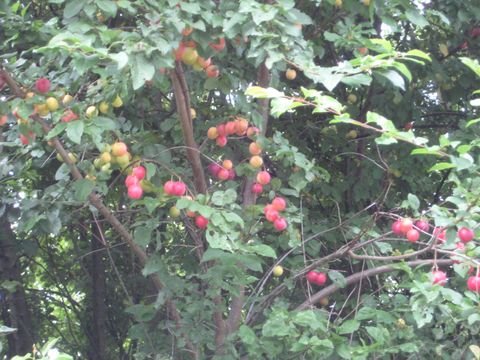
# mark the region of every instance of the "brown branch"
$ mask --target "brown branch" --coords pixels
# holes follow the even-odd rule
[[[17,97],[21,97],[21,98],[25,97],[25,93],[24,92],[19,86],[17,83],[10,75],[6,70],[0,67],[0,77],[3,78],[8,85],[13,94]]]
[[[346,279],[346,286],[348,286],[357,283],[366,278],[384,273],[400,270],[393,265],[385,265],[370,269],[350,275]],[[303,311],[322,299],[333,294],[341,288],[334,284],[332,284],[312,295],[310,299],[307,300],[295,309],[297,311]],[[432,259],[426,260],[417,260],[406,262],[404,263],[410,267],[430,265],[436,264],[440,266],[445,266],[453,264],[455,260],[447,259],[442,259],[438,260]]]

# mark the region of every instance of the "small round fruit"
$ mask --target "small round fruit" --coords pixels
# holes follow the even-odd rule
[[[228,170],[229,174],[228,180],[234,180],[236,176],[236,173],[234,169],[233,168]]]
[[[128,149],[125,143],[121,142],[117,142],[113,144],[112,143],[111,151],[113,156],[121,156],[127,153],[128,151]]]
[[[278,217],[274,222],[273,225],[276,231],[282,231],[286,229],[288,225],[287,221],[283,218],[282,217]]]
[[[272,207],[276,210],[280,212],[285,210],[286,208],[286,202],[284,198],[280,197],[275,197],[272,201]]]
[[[190,108],[190,115],[192,120],[194,120],[197,116],[196,110],[194,108]]]
[[[442,286],[444,286],[447,282],[447,277],[446,273],[440,270],[438,270],[432,272],[432,280],[433,284],[438,284]]]
[[[255,155],[251,157],[249,162],[252,167],[255,168],[260,168],[263,164],[263,160],[260,156],[256,155]]]
[[[132,169],[132,175],[136,177],[137,179],[141,180],[145,178],[146,173],[146,169],[142,166],[137,166]]]
[[[65,106],[69,104],[69,103],[73,101],[73,97],[71,95],[67,94],[62,98],[62,104]]]
[[[257,174],[256,179],[257,183],[258,183],[262,185],[266,185],[270,183],[271,179],[271,178],[270,174],[266,171],[261,171]]]
[[[210,163],[207,168],[210,174],[214,177],[218,177],[218,173],[222,168],[219,164],[215,163]]]
[[[249,144],[249,151],[251,155],[260,155],[262,151],[262,149],[258,143],[254,142],[253,142]]]
[[[404,218],[403,220],[402,218],[400,225],[400,229],[403,234],[405,234],[410,230],[413,228],[413,221],[409,218]]]
[[[199,56],[197,51],[193,48],[189,47],[186,47],[182,55],[181,59],[185,64],[192,65],[197,61],[198,56]]]
[[[51,85],[49,80],[45,78],[40,78],[36,80],[35,87],[38,92],[43,93],[47,93],[50,89],[50,85]]]
[[[283,275],[284,270],[282,266],[278,265],[274,267],[272,271],[274,277],[279,277]]]
[[[236,131],[236,123],[234,121],[230,121],[226,123],[225,126],[226,135],[234,135]]]
[[[393,233],[397,235],[399,235],[403,234],[402,230],[401,229],[401,219],[397,220],[393,223],[391,228]]]
[[[227,142],[228,142],[227,137],[223,135],[219,135],[216,139],[216,143],[219,147],[223,147],[226,146]]]
[[[225,136],[227,135],[226,130],[225,124],[220,124],[216,126],[217,130],[218,136]]]
[[[52,112],[56,111],[59,107],[59,104],[57,99],[53,97],[50,97],[46,99],[46,105],[49,111]]]
[[[186,195],[185,194],[187,189],[186,184],[181,181],[176,181],[178,182],[174,182],[173,189],[173,195],[180,196]]]
[[[279,214],[278,211],[272,208],[272,209],[265,212],[265,216],[267,220],[268,221],[273,223],[274,222],[279,218]]]
[[[215,140],[219,135],[216,127],[210,127],[207,132],[207,135],[208,139],[213,140]]]
[[[143,194],[143,190],[141,186],[139,184],[135,184],[129,187],[128,188],[128,197],[131,199],[136,200],[141,198]]]
[[[252,126],[248,128],[246,133],[247,137],[252,138],[260,133],[260,130],[256,127]]]
[[[231,160],[227,159],[222,162],[223,169],[224,168],[228,170],[232,169],[233,167],[233,162]]]
[[[306,275],[306,278],[309,283],[315,283],[315,281],[317,277],[317,272],[313,271],[309,271]]]
[[[117,108],[121,107],[123,105],[123,101],[119,95],[117,95],[111,104],[112,104],[112,107]]]
[[[108,152],[104,152],[100,155],[100,159],[103,164],[110,163],[112,161],[112,157],[110,153]]]
[[[168,195],[174,195],[174,188],[175,182],[171,180],[170,180],[166,182],[163,187],[164,192]]]
[[[99,109],[100,113],[105,114],[107,114],[109,110],[110,106],[106,101],[102,101],[99,105]]]
[[[181,214],[180,210],[175,206],[173,206],[169,209],[169,213],[170,217],[174,218],[178,218]]]
[[[430,228],[430,226],[428,222],[423,220],[419,220],[415,222],[415,226],[420,230],[424,232],[428,232]]]
[[[420,236],[420,233],[415,229],[411,229],[406,233],[406,237],[409,242],[417,242]]]
[[[205,72],[207,76],[207,77],[211,78],[215,78],[219,76],[220,72],[217,66],[215,65],[209,65],[209,66],[205,68]]]
[[[209,220],[204,217],[201,215],[197,215],[195,218],[195,225],[200,229],[204,229],[208,226]]]
[[[245,135],[248,128],[248,121],[245,119],[241,118],[237,118],[236,123],[236,135],[241,136]]]
[[[263,186],[261,184],[255,183],[253,184],[251,189],[252,193],[259,194],[263,192]]]
[[[351,130],[346,134],[346,138],[349,139],[356,139],[358,136],[358,132],[355,130]]]
[[[327,276],[326,274],[322,272],[318,272],[315,280],[315,284],[321,286],[325,284],[327,280]]]
[[[127,188],[128,188],[134,185],[138,185],[139,183],[139,179],[136,177],[132,175],[128,175],[125,180],[125,184]]]
[[[86,110],[86,116],[87,118],[91,118],[98,115],[98,108],[97,110],[96,106],[90,105]]]
[[[130,163],[131,158],[131,154],[127,151],[126,153],[120,156],[116,156],[115,158],[116,164],[118,164],[121,169],[123,169],[127,167]]]
[[[357,96],[354,94],[349,94],[347,98],[347,102],[350,104],[355,104],[357,101]]]
[[[437,238],[440,243],[444,243],[446,239],[446,230],[440,227],[436,227],[433,232],[433,235]]]
[[[472,229],[464,227],[463,227],[458,230],[457,234],[459,238],[463,243],[467,243],[473,240],[475,234],[474,233]]]
[[[472,276],[468,278],[467,282],[467,286],[470,291],[474,291],[475,292],[480,293],[480,276]]]
[[[47,116],[49,113],[50,112],[47,105],[45,104],[38,104],[36,105],[35,106],[35,111],[41,116]]]
[[[224,181],[224,180],[228,180],[230,176],[229,170],[222,168],[218,171],[217,176],[217,178]]]
[[[293,80],[295,79],[297,75],[296,70],[292,69],[287,69],[285,73],[286,78],[289,80]]]

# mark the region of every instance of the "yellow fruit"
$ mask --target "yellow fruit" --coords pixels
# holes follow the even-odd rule
[[[112,159],[112,157],[110,153],[108,152],[104,152],[100,155],[100,159],[103,164],[110,163]]]
[[[93,106],[89,106],[86,110],[86,114],[87,118],[91,118],[98,115],[98,110],[95,106],[91,105]]]
[[[111,165],[112,164],[109,163],[105,164],[100,167],[100,171],[106,173],[110,171]]]
[[[64,106],[69,104],[73,99],[73,97],[71,95],[67,94],[63,97],[62,102],[62,103]]]
[[[109,109],[109,107],[110,107],[108,103],[104,101],[102,101],[99,105],[99,109],[100,113],[104,114],[108,113]]]
[[[263,160],[260,156],[256,155],[255,155],[251,157],[249,163],[250,161],[250,165],[254,168],[260,168],[263,164]]]
[[[343,3],[343,1],[341,0],[335,0],[335,6],[339,8],[342,7]]]
[[[47,116],[49,114],[49,110],[47,104],[39,104],[35,105],[36,112],[41,116]]]
[[[249,151],[251,155],[258,155],[262,152],[262,148],[261,147],[258,143],[254,142],[253,142],[249,144]]]
[[[233,168],[233,162],[231,160],[225,159],[227,160],[224,160],[222,164],[223,168],[227,169],[228,170],[229,170]]]
[[[119,95],[118,94],[112,103],[112,107],[117,108],[121,107],[123,104],[123,102]]]
[[[443,43],[442,42],[439,46],[439,50],[441,54],[445,57],[447,57],[449,55],[449,51],[447,45]]]
[[[31,98],[36,94],[33,92],[29,92],[27,93],[26,93],[25,97],[27,98]]]
[[[349,94],[347,98],[347,102],[351,104],[352,104],[356,103],[357,99],[357,96],[354,94]]]
[[[69,158],[72,163],[76,163],[78,159],[76,155],[70,152],[69,151],[68,156]]]
[[[369,0],[362,0],[362,2],[365,6],[369,6],[371,1]]]
[[[273,276],[278,277],[282,276],[284,271],[282,266],[278,265],[274,267],[272,272],[273,274]]]
[[[287,69],[286,73],[285,74],[286,78],[289,80],[294,80],[296,78],[297,74],[295,70],[293,69]]]
[[[189,47],[186,47],[182,55],[182,60],[185,64],[192,65],[196,63],[198,56],[199,56],[197,51],[193,48]]]
[[[129,154],[128,152],[123,155],[119,156],[116,157],[116,161],[117,163],[122,169],[127,167],[129,165],[131,158],[130,152]]]
[[[218,132],[216,127],[210,127],[207,132],[207,137],[212,140],[216,139],[218,136]]]
[[[50,97],[46,99],[46,105],[49,110],[49,111],[53,112],[57,110],[59,108],[59,104],[56,98],[52,97]]]
[[[346,138],[349,139],[353,139],[357,138],[358,134],[359,133],[355,130],[353,130],[349,131],[346,135]]]
[[[191,120],[192,118],[192,120],[196,118],[197,114],[195,109],[194,108],[190,108]]]

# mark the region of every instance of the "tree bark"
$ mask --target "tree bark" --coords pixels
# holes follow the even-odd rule
[[[6,311],[3,312],[3,320],[6,326],[18,329],[17,331],[7,336],[8,346],[7,357],[10,358],[16,355],[24,355],[32,351],[32,347],[34,343],[33,329],[30,310],[26,298],[24,289],[22,283],[20,263],[15,244],[16,238],[10,226],[7,216],[7,209],[0,218],[0,284],[4,281],[14,281],[18,283],[15,291],[7,295],[3,290],[3,300],[6,306]]]

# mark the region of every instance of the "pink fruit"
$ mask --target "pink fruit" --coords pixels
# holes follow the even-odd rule
[[[253,184],[251,189],[252,193],[259,194],[263,192],[263,186],[261,184],[255,183]]]
[[[230,175],[229,170],[222,168],[218,171],[217,175],[218,179],[223,180],[228,180]]]
[[[433,235],[437,238],[440,243],[444,243],[446,240],[446,230],[440,227],[436,227],[433,232]]]
[[[134,185],[138,185],[139,183],[139,179],[136,177],[132,175],[128,175],[125,180],[125,184],[127,188],[128,188]]]
[[[163,187],[164,191],[167,195],[174,195],[174,188],[175,182],[171,180],[170,180],[166,182]]]
[[[278,211],[274,209],[269,209],[271,210],[266,211],[265,216],[268,222],[273,222],[278,219],[279,215]]]
[[[480,276],[472,276],[468,278],[467,282],[467,286],[470,291],[474,291],[475,292],[480,293]]]
[[[47,93],[50,89],[50,82],[48,79],[44,78],[40,78],[36,80],[35,87],[38,92],[43,93]]]
[[[216,138],[216,142],[217,146],[222,147],[226,146],[226,145],[228,141],[226,136],[224,135],[220,135]]]
[[[282,231],[286,229],[288,225],[286,220],[284,218],[280,217],[279,217],[274,221],[273,225],[276,231]]]
[[[261,171],[257,174],[256,179],[257,183],[258,183],[262,185],[266,185],[270,183],[271,178],[270,174],[266,171]]]
[[[465,227],[463,227],[459,229],[457,234],[459,238],[463,243],[467,243],[474,239],[474,234],[473,230]]]
[[[132,175],[136,177],[136,178],[140,180],[144,179],[144,178],[146,174],[146,169],[142,166],[137,166],[132,169]]]
[[[420,236],[420,234],[417,230],[413,229],[411,229],[406,233],[406,237],[408,241],[413,242],[417,242]]]
[[[223,168],[217,163],[211,163],[210,165],[209,163],[207,170],[208,168],[209,173],[214,177],[216,177],[218,176],[218,172]]]
[[[128,187],[128,197],[131,199],[135,199],[133,200],[139,199],[141,198],[143,194],[143,190],[140,185],[136,184],[132,185],[133,186]]]
[[[401,220],[396,220],[392,225],[392,227],[391,227],[394,234],[399,235],[403,234],[402,233],[401,226]]]
[[[318,273],[317,274],[316,281],[315,283],[320,286],[324,285],[326,283],[327,279],[326,273],[320,272]]]
[[[456,249],[460,251],[466,250],[465,249],[465,244],[462,242],[457,242],[456,245]]]
[[[408,218],[404,218],[403,220],[402,218],[400,225],[400,229],[403,234],[405,234],[413,228],[413,223],[412,219]]]
[[[420,230],[424,232],[428,232],[430,227],[428,222],[423,220],[419,220],[415,222],[415,226]]]
[[[200,229],[204,229],[207,227],[209,220],[204,217],[200,215],[197,215],[195,218],[195,225]]]
[[[445,285],[447,281],[447,277],[446,273],[440,270],[438,270],[432,272],[432,280],[433,284],[438,284],[442,286],[444,286]]]
[[[286,208],[286,202],[284,198],[280,197],[275,197],[272,201],[272,205],[274,209],[280,212],[285,210]]]
[[[225,136],[227,135],[226,128],[225,124],[220,124],[215,128],[217,128],[217,132],[218,136]]]
[[[234,169],[229,169],[228,171],[229,173],[228,180],[234,180],[236,176],[236,173]]]
[[[186,192],[186,188],[187,190],[185,183],[184,183],[180,181],[176,181],[178,182],[174,182],[173,189],[173,195],[179,196],[183,196]]]

